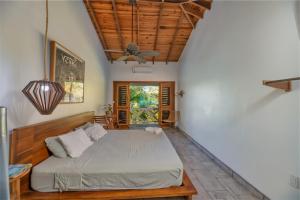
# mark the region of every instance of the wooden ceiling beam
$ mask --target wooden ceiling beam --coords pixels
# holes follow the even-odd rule
[[[205,10],[203,10],[203,9],[199,7],[194,5],[195,4],[186,3],[182,3],[184,4],[181,4],[187,14],[188,13],[190,15],[191,15],[195,17],[199,20],[199,19],[203,18]]]
[[[107,49],[108,48],[102,33],[100,25],[99,25],[94,12],[92,8],[91,7],[90,3],[89,1],[91,0],[83,0],[84,2],[91,19],[96,29],[97,34],[100,41],[104,49]],[[110,60],[112,63],[112,57],[110,52],[105,52],[106,55],[109,61]]]
[[[186,13],[193,16],[198,19],[198,20],[202,18],[203,17],[199,16],[196,14],[192,12],[188,11],[185,10]]]
[[[119,20],[118,16],[117,11],[115,0],[111,0],[112,3],[113,13],[115,24],[119,39],[121,49],[123,50],[125,49],[124,45],[124,41],[121,31]]]
[[[168,63],[172,50],[173,49],[177,34],[178,34],[179,28],[180,22],[181,24],[182,16],[183,12],[181,12],[181,14],[177,21],[176,26],[175,32],[174,32],[171,44],[169,48],[169,49],[166,60],[166,64],[168,64]]]
[[[208,8],[204,6],[202,6],[202,5],[197,3],[196,1],[191,0],[187,3],[189,3],[195,6],[201,8],[199,9],[206,11],[204,10],[208,10]]]
[[[138,0],[137,4],[134,8],[133,29],[133,38],[141,50],[152,50],[160,52],[160,56],[152,57],[146,57],[146,60],[151,62],[160,61],[166,62],[177,61],[193,29],[191,28],[196,28],[196,23],[208,9],[212,0],[195,0],[192,2],[188,2],[192,0]],[[85,4],[96,31],[104,49],[123,49],[129,41],[131,37],[131,8],[129,7],[128,0],[83,0]],[[105,52],[106,55],[109,60],[115,60],[123,53]],[[201,6],[205,7],[206,9],[202,8]]]
[[[173,0],[175,1],[168,0],[164,0],[164,3],[167,5],[173,5],[175,6],[179,4],[180,3],[188,2],[190,0]],[[156,1],[148,0],[138,0],[137,3],[142,4],[160,4],[163,2],[160,0]],[[128,4],[129,1],[127,0],[118,0],[117,3],[123,3]],[[100,0],[99,3],[104,2],[109,2],[112,0]],[[94,2],[98,2],[96,1],[98,0],[94,1]]]
[[[209,10],[211,9],[212,0],[202,0],[198,1],[194,1],[194,3],[195,3],[202,6],[203,7],[204,7]]]
[[[137,1],[136,8],[136,41],[138,46],[139,44],[139,36],[140,28],[139,25],[140,27],[139,23],[140,25],[139,12],[139,6]]]
[[[159,13],[157,21],[156,31],[154,45],[153,50],[155,51],[157,48],[157,44],[159,32],[161,23],[161,19],[164,5],[164,0],[162,0],[162,3],[160,5]],[[152,59],[153,64],[154,64],[155,58],[155,56],[153,56]]]
[[[190,18],[188,14],[183,7],[181,3],[180,6],[180,7],[185,16],[185,17],[187,20],[191,25],[193,29],[195,28],[194,24]]]

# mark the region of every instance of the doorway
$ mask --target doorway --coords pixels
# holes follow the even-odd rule
[[[130,126],[132,127],[155,126],[159,124],[159,83],[131,83],[129,84],[130,96]]]
[[[171,124],[163,121],[166,120],[170,117],[171,113],[174,113],[175,105],[175,82],[157,81],[114,81],[113,86],[114,90],[113,95],[114,102],[113,107],[117,128],[126,129],[130,127],[131,125],[136,126],[156,126],[158,125],[162,127],[166,126]]]

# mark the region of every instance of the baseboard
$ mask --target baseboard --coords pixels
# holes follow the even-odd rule
[[[205,154],[216,164],[220,167],[234,179],[246,188],[256,197],[261,200],[270,200],[270,198],[268,197],[251,184],[241,176],[233,170],[218,158],[204,147],[196,141],[188,134],[184,131],[177,127],[177,129],[181,132],[194,144]]]

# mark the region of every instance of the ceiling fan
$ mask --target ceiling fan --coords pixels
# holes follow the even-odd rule
[[[116,50],[110,49],[104,50],[105,52],[122,53],[123,53],[123,56],[120,57],[116,60],[119,61],[126,61],[130,58],[132,58],[139,62],[140,63],[146,63],[145,56],[151,56],[151,57],[155,56],[159,56],[161,54],[157,51],[148,50],[144,51],[140,51],[138,46],[137,44],[133,42],[133,8],[135,4],[136,6],[136,0],[129,0],[129,4],[131,5],[132,9],[132,22],[131,41],[125,50]]]

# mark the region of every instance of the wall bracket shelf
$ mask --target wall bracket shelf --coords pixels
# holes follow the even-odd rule
[[[269,86],[274,88],[283,90],[287,92],[291,91],[291,81],[300,80],[300,77],[296,77],[294,78],[290,78],[277,80],[273,80],[269,81],[270,80],[265,80],[263,81],[263,85]]]

